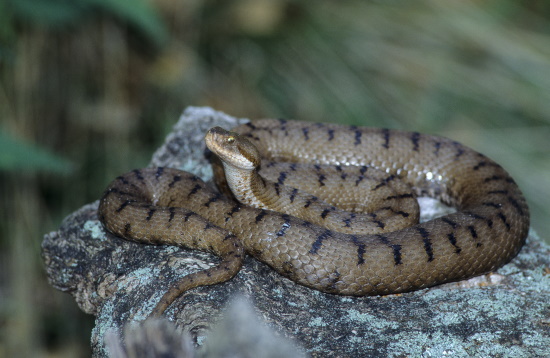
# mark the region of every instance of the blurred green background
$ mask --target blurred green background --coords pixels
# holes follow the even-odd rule
[[[89,338],[94,319],[81,313],[71,297],[48,286],[39,253],[43,234],[56,229],[63,218],[84,204],[98,199],[108,182],[122,172],[145,165],[186,106],[209,106],[238,117],[279,117],[406,129],[448,136],[489,155],[510,171],[529,199],[535,229],[546,239],[549,231],[550,169],[550,2],[544,0],[452,1],[357,1],[317,2],[275,0],[202,1],[198,0],[0,0],[0,211],[0,357],[74,357],[90,355]]]

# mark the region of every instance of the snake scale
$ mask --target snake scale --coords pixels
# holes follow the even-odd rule
[[[185,276],[165,293],[151,315],[160,315],[182,293],[194,287],[218,283],[230,279],[240,270],[245,254],[251,255],[297,283],[328,293],[358,296],[400,293],[467,278],[494,270],[511,260],[524,244],[529,228],[529,211],[526,201],[516,183],[502,167],[482,154],[447,138],[395,130],[282,120],[267,119],[252,121],[227,132],[219,128],[210,129],[206,137],[208,148],[221,157],[227,180],[218,177],[218,182],[233,189],[233,199],[211,188],[199,178],[189,173],[169,168],[151,168],[136,170],[117,177],[104,192],[98,211],[100,219],[108,231],[127,239],[147,243],[176,245],[210,252],[220,257],[220,263],[214,267]],[[381,191],[401,182],[413,191],[405,192],[399,187],[383,193],[380,207],[365,215],[360,212],[366,204],[348,202],[343,190],[360,187],[371,171],[376,178],[375,184],[369,184],[370,191]],[[398,224],[407,217],[417,218],[416,206],[407,201],[417,196],[431,196],[457,208],[456,212],[422,223]],[[330,221],[345,229],[366,216],[365,228],[360,223],[358,232],[329,228],[319,225]],[[259,156],[263,167],[276,167],[272,179],[258,175]],[[289,186],[294,171],[298,172],[304,165],[309,181],[299,179]],[[297,187],[303,180],[305,186],[321,189],[311,195]],[[326,173],[331,170],[339,176],[331,187]],[[272,211],[272,207],[287,208],[288,213]],[[338,203],[348,211],[339,213]],[[330,192],[327,198],[320,197],[323,191]],[[408,209],[400,210],[400,199]]]

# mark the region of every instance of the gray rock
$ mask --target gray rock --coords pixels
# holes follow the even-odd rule
[[[105,338],[107,349],[112,358],[128,358],[151,357],[176,358],[231,358],[304,358],[305,354],[288,340],[278,336],[268,327],[257,319],[257,314],[246,300],[238,296],[225,312],[222,320],[215,325],[206,342],[199,350],[195,350],[187,333],[179,331],[177,327],[166,319],[150,319],[140,322],[132,322],[125,325],[123,337],[119,337],[114,330],[107,332]]]
[[[185,358],[191,358],[196,357],[196,353],[189,337],[185,332],[178,332],[177,328],[167,320],[163,319],[148,319],[142,322],[135,322],[126,324],[122,338],[117,334],[115,330],[108,331],[105,336],[105,342],[111,358],[138,358],[142,357]]]
[[[265,265],[249,257],[238,275],[227,283],[190,290],[166,310],[166,317],[172,321],[180,332],[188,332],[194,345],[205,354],[215,348],[207,348],[211,327],[220,321],[227,303],[237,294],[247,297],[253,305],[259,321],[247,315],[241,321],[231,314],[212,335],[217,342],[224,336],[229,345],[252,344],[258,340],[251,339],[256,329],[239,330],[237,322],[250,322],[253,327],[266,323],[275,335],[296,341],[311,357],[469,357],[550,357],[550,248],[532,232],[518,257],[495,273],[459,283],[449,284],[406,294],[356,298],[326,294],[300,286],[279,275]],[[85,206],[65,219],[58,231],[45,235],[42,247],[47,273],[51,284],[58,289],[72,294],[83,311],[96,316],[96,325],[92,333],[92,347],[95,358],[108,356],[104,338],[106,334],[122,336],[125,323],[144,320],[170,284],[186,274],[215,264],[217,259],[207,254],[175,247],[143,245],[121,239],[105,232],[96,215],[97,202]],[[207,180],[212,172],[204,154],[203,136],[207,129],[216,125],[229,128],[242,121],[211,109],[190,107],[186,110],[163,146],[154,154],[151,166],[168,166],[193,172]],[[250,356],[227,349],[228,357]]]

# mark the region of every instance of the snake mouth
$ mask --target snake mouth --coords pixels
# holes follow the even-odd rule
[[[248,139],[237,133],[228,131],[220,127],[213,127],[205,134],[205,142],[208,148],[220,158],[222,162],[237,169],[248,170],[255,170],[259,165],[261,160],[257,148]]]

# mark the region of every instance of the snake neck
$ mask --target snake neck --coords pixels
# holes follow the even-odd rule
[[[268,182],[260,176],[256,169],[250,170],[238,168],[226,163],[222,161],[223,163],[227,183],[234,196],[240,203],[263,209],[269,208],[270,198],[266,193],[270,193]]]

